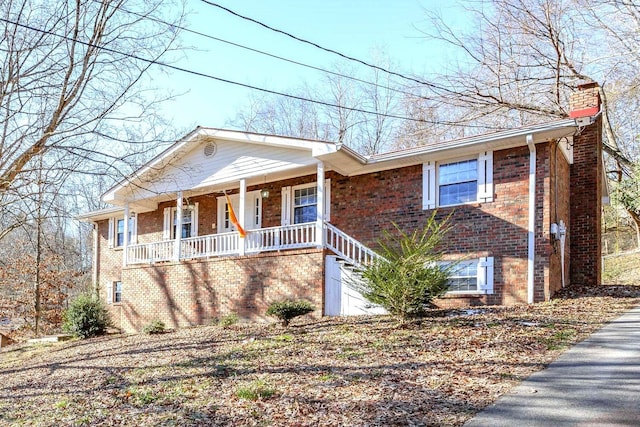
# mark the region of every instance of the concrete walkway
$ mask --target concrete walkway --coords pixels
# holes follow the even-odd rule
[[[466,427],[485,427],[514,426],[518,427],[557,426],[603,427],[608,426],[640,426],[640,306],[626,313],[598,331],[586,340],[570,349],[544,370],[534,374],[464,425]]]

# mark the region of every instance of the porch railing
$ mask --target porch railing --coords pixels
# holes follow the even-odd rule
[[[162,241],[145,244],[128,245],[127,252],[127,261],[129,264],[150,263],[171,260],[173,257],[174,246],[173,241]]]
[[[237,232],[222,233],[181,239],[179,259],[190,259],[208,257],[236,255],[242,253],[241,248],[247,253],[314,247],[318,246],[316,222],[284,226],[249,230],[244,242],[239,237]],[[132,245],[127,247],[127,264],[135,264],[151,263],[176,259],[175,248],[175,240],[167,240],[165,241]],[[244,243],[244,247],[240,246]]]
[[[366,265],[371,263],[376,258],[380,256],[360,242],[348,235],[329,223],[324,223],[325,237],[325,246],[352,264],[359,265]]]
[[[318,246],[316,222],[251,230],[243,241],[236,232],[222,233],[181,239],[179,259],[191,259],[207,257],[238,255],[242,253],[252,253],[314,247]],[[351,264],[358,265],[370,264],[379,255],[355,239],[340,230],[331,224],[325,223],[323,227],[325,247],[331,250]],[[176,259],[175,246],[175,239],[156,242],[131,245],[127,247],[127,264],[141,264],[165,261]]]

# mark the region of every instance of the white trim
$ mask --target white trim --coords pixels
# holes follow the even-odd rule
[[[108,305],[109,304],[113,304],[114,300],[114,294],[113,289],[114,291],[115,282],[111,281],[113,282],[109,282],[106,287],[107,296],[106,296]]]
[[[476,259],[467,259],[459,262],[458,265],[465,264],[476,264],[476,290],[465,290],[447,291],[446,295],[489,295],[494,293],[494,257],[483,257]],[[442,261],[442,264],[446,265],[450,263],[450,261]]]
[[[116,246],[115,243],[116,234],[115,229],[117,222],[117,221],[114,217],[110,217],[108,220],[108,246],[109,248],[113,248]]]
[[[324,164],[320,161],[317,166],[316,197],[316,242],[319,247],[324,247],[324,235],[323,231],[324,213],[326,204],[324,186],[325,188],[325,183]]]
[[[247,222],[246,216],[243,227],[246,231],[261,228],[262,210],[262,200],[259,189],[254,191],[248,191],[246,194],[246,203],[245,207],[247,210],[245,215],[250,215],[251,221]],[[217,216],[217,221],[215,233],[222,233],[234,231],[235,229],[229,221],[229,227],[225,227],[225,216],[227,201],[225,196],[217,196]],[[228,194],[234,208],[234,210],[239,219],[242,214],[239,209],[239,193]],[[259,211],[256,212],[256,206]],[[259,216],[256,219],[256,213]]]
[[[422,210],[433,209],[436,207],[436,177],[435,162],[427,162],[423,164],[423,203]]]
[[[123,250],[122,259],[123,266],[127,266],[127,249],[129,245],[129,230],[130,214],[130,210],[129,203],[126,203],[125,205],[123,221],[123,233],[122,246]]]
[[[163,231],[163,240],[171,240],[172,218],[171,208],[167,206],[164,210]]]
[[[291,197],[292,199],[292,190],[291,186],[282,187],[281,195],[282,194],[281,201],[282,199],[281,206],[281,225],[284,226],[291,225],[292,202]]]
[[[176,261],[180,260],[181,254],[182,225],[183,203],[183,192],[179,191],[177,195],[175,211],[176,212],[175,216],[172,213],[170,232],[171,234],[173,230],[174,237],[172,236],[174,240],[174,258]],[[175,218],[175,225],[173,223]]]
[[[494,257],[483,257],[478,260],[478,281],[477,287],[479,292],[486,294],[493,294],[493,288],[494,282],[493,278],[494,274]]]
[[[92,222],[93,228],[92,233],[93,241],[93,245],[92,268],[92,286],[97,292],[97,288],[99,285],[99,278],[98,261],[101,255],[100,250],[99,234],[98,230],[98,226],[97,222]]]
[[[324,198],[323,204],[324,206],[324,222],[331,222],[331,178],[325,179]]]
[[[439,207],[448,207],[472,204],[492,202],[494,197],[493,178],[493,151],[486,151],[470,156],[456,157],[437,162],[431,161],[423,163],[422,182],[422,189],[423,193],[422,202],[422,210],[432,209]],[[440,178],[439,171],[440,167],[454,163],[467,161],[468,160],[477,160],[476,193],[476,199],[468,202],[442,205],[439,200]]]
[[[478,189],[477,198],[480,203],[492,202],[494,193],[493,192],[493,151],[486,151],[481,153],[478,158]]]
[[[530,305],[534,302],[534,287],[535,237],[535,211],[536,181],[536,150],[532,135],[530,134],[525,137],[530,151],[529,172],[529,195],[528,236],[527,279],[527,300]]]

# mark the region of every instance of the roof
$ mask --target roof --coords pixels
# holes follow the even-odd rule
[[[565,119],[503,131],[447,141],[369,156],[365,156],[344,145],[330,142],[214,128],[198,127],[107,191],[102,198],[106,202],[122,206],[127,203],[134,205],[138,211],[155,210],[160,201],[174,199],[177,191],[188,191],[192,195],[224,191],[238,187],[240,179],[244,179],[248,186],[316,173],[318,163],[323,162],[325,170],[333,170],[345,176],[350,176],[391,169],[477,153],[481,151],[497,150],[526,145],[526,136],[531,135],[535,143],[572,137],[580,127],[575,119]],[[572,162],[572,155],[569,144],[561,144],[566,157]],[[101,210],[94,215],[106,215]]]

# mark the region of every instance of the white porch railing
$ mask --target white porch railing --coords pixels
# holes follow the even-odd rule
[[[312,247],[317,247],[317,231],[316,222],[285,226],[249,230],[245,239],[240,238],[237,232],[223,233],[180,239],[180,259],[189,259],[220,256],[239,255],[243,248],[245,253],[250,253]],[[127,247],[127,264],[140,264],[151,263],[175,259],[175,240],[167,240],[165,241],[132,245]]]
[[[324,223],[325,237],[325,246],[352,264],[359,265],[364,265],[369,264],[375,259],[380,256],[361,243],[329,223]]]
[[[127,260],[128,264],[150,263],[170,260],[173,256],[174,245],[173,241],[161,241],[145,244],[141,244],[131,245],[127,247]]]
[[[231,232],[180,239],[179,259],[190,259],[221,256],[238,255],[243,252],[250,253],[314,247],[318,246],[316,222],[302,224],[249,230],[245,239],[240,239],[238,232]],[[371,263],[378,255],[361,243],[332,225],[325,222],[323,229],[325,247],[331,250],[351,264],[358,265],[365,265]],[[175,259],[175,239],[156,242],[131,245],[127,247],[127,264],[147,264]]]

